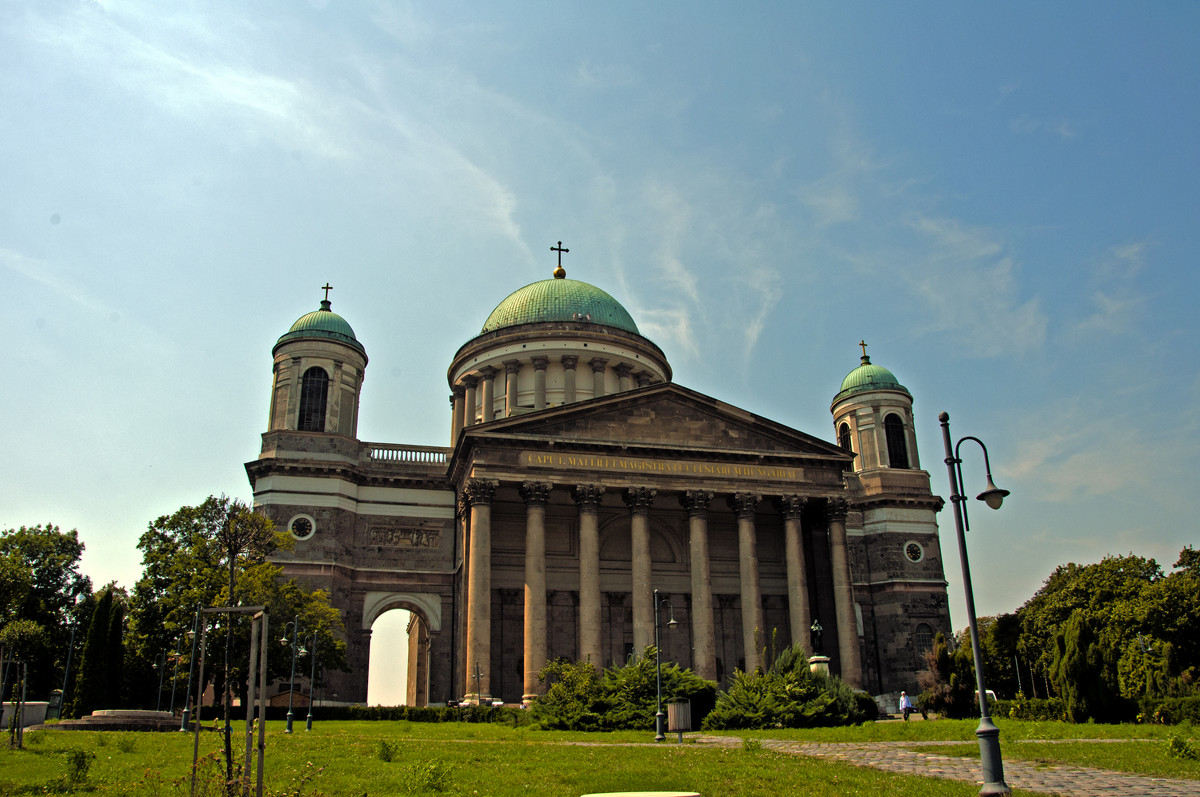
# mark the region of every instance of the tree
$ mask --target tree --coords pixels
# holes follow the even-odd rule
[[[123,611],[120,605],[124,600],[113,584],[109,584],[98,594],[79,661],[78,674],[71,702],[70,715],[76,717],[81,717],[99,709],[120,708],[120,662],[113,660],[123,658],[122,638],[119,634],[115,643],[113,638],[114,626],[123,627]]]
[[[952,718],[966,718],[975,712],[975,671],[969,638],[964,631],[958,639],[955,651],[951,651],[949,642],[940,631],[935,637],[932,648],[926,653],[926,669],[918,674],[918,683],[923,690],[917,699],[921,710],[930,711]]]
[[[1051,673],[1057,689],[1062,696],[1067,717],[1074,722],[1084,722],[1089,720],[1108,721],[1118,714],[1116,703],[1119,697],[1116,688],[1113,656],[1107,656],[1092,622],[1082,610],[1076,610],[1066,624],[1063,633],[1056,637]]]
[[[79,561],[84,549],[76,531],[62,532],[57,526],[48,524],[0,531],[0,629],[15,621],[28,621],[42,628],[42,644],[24,653],[29,662],[29,695],[43,696],[60,686],[66,658],[71,625],[79,623],[80,613],[76,602],[91,594],[91,580],[79,573]]]

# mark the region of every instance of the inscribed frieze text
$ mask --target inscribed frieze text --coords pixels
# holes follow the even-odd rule
[[[657,459],[633,457],[619,457],[558,453],[523,452],[522,463],[528,466],[558,468],[568,470],[594,470],[704,476],[717,477],[767,479],[790,481],[802,480],[805,476],[802,469],[771,465]]]

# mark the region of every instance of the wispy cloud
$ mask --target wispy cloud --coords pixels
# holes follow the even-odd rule
[[[12,271],[38,283],[77,305],[105,317],[112,317],[116,311],[114,307],[106,303],[76,283],[62,276],[47,262],[6,249],[0,248],[0,265]]]
[[[1078,133],[1076,125],[1066,118],[1048,119],[1038,119],[1025,115],[1012,120],[1009,124],[1009,129],[1014,133],[1020,135],[1031,135],[1039,132],[1054,135],[1066,140],[1074,139]]]

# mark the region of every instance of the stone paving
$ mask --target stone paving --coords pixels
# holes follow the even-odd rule
[[[1074,797],[1088,797],[1110,795],[1153,795],[1157,797],[1200,797],[1200,780],[1167,779],[1075,766],[1046,765],[1016,760],[1004,760],[1005,783],[1011,788]],[[966,781],[982,786],[982,777],[978,760],[973,758],[948,756],[911,749],[962,744],[958,742],[815,743],[771,740],[762,740],[763,749],[842,761],[850,764],[894,772]],[[702,736],[697,739],[700,743],[743,744],[739,738]]]

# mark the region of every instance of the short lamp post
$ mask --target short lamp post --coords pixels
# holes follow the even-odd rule
[[[293,733],[293,703],[296,665],[297,654],[304,652],[302,648],[298,648],[299,632],[298,615],[286,625],[283,636],[280,640],[281,645],[288,645],[287,628],[292,627],[292,636],[290,642],[292,652],[291,673],[289,687],[289,699],[285,733]]]
[[[308,712],[306,720],[306,731],[312,731],[313,715],[313,705],[315,698],[315,678],[317,662],[317,634],[315,630],[310,640],[311,663],[310,690],[308,706]]]
[[[187,686],[185,694],[180,732],[188,732],[189,724],[191,708],[191,690],[198,634],[198,627],[200,615],[200,607],[197,605],[191,630],[187,632],[190,642],[190,651]]]
[[[655,741],[660,742],[665,739],[664,726],[664,717],[662,706],[661,659],[660,628],[660,609],[664,604],[668,609],[669,613],[668,628],[673,628],[678,624],[673,615],[673,607],[668,599],[660,599],[659,592],[656,588],[653,593],[654,603],[655,634],[656,678],[657,711],[655,717],[656,732]]]
[[[990,717],[967,552],[964,532],[969,529],[965,500],[961,490],[962,475],[959,448],[967,439],[978,443],[983,451],[987,482],[985,490],[976,497],[993,509],[998,509],[1009,492],[996,487],[993,481],[986,446],[977,438],[967,435],[953,445],[949,425],[949,414],[943,411],[939,416],[942,429],[951,493],[950,498],[953,508],[974,661],[980,710],[980,723],[976,731],[980,748],[983,785],[979,793],[983,795],[1009,795],[1012,791],[1004,781],[1003,766],[999,742],[999,730]]]

